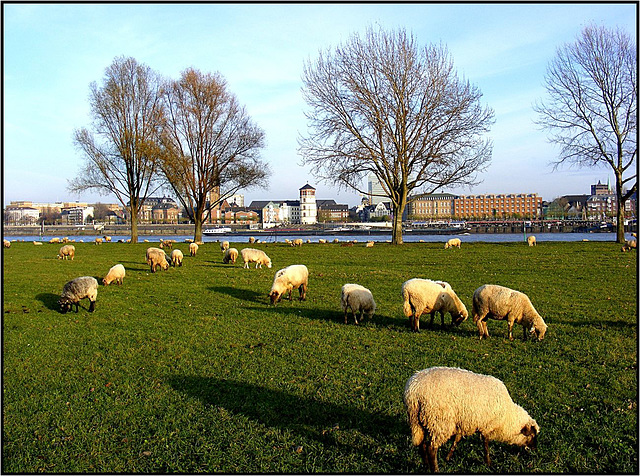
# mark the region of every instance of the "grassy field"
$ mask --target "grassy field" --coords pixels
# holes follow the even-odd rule
[[[445,450],[440,451],[441,472],[556,473],[638,473],[637,253],[622,253],[614,242],[542,243],[532,249],[521,243],[462,244],[462,249],[444,250],[442,243],[376,244],[373,248],[312,244],[295,249],[282,244],[253,245],[268,252],[274,263],[273,269],[242,269],[242,264],[224,265],[218,243],[205,243],[194,258],[188,256],[186,243],[177,244],[186,253],[183,267],[151,274],[144,260],[146,245],[77,243],[75,261],[56,260],[59,245],[16,243],[3,251],[3,411],[2,472],[43,472],[408,473],[425,471],[416,449],[411,446],[402,397],[405,381],[417,370],[436,365],[457,366],[502,379],[514,399],[536,419],[541,429],[537,450],[530,451],[495,442],[491,444],[493,467],[484,466],[482,442],[477,434],[462,441],[450,462],[444,462]],[[521,327],[514,329],[514,341],[506,339],[506,322],[489,321],[490,340],[480,341],[471,317],[458,328],[422,325],[420,334],[411,333],[402,312],[401,284],[414,276],[448,281],[470,311],[473,291],[484,283],[501,284],[526,292],[550,328],[543,342],[523,341]],[[95,313],[88,313],[86,299],[79,313],[59,314],[56,303],[64,282],[84,274],[102,278],[114,263],[122,263],[128,272],[123,286],[100,286]],[[307,300],[270,305],[267,297],[276,269],[302,262],[310,271]],[[373,291],[379,310],[370,322],[344,325],[339,303],[340,287],[346,282],[358,282]]]

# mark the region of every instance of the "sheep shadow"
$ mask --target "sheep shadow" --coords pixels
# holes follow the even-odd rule
[[[237,288],[230,286],[214,286],[207,288],[211,291],[218,293],[225,294],[235,299],[251,302],[260,302],[264,299],[266,299],[266,294],[257,292],[252,290]]]
[[[234,380],[190,375],[176,375],[168,378],[167,382],[173,389],[190,397],[200,399],[206,406],[223,409],[230,413],[245,417],[269,428],[275,428],[298,435],[301,438],[317,441],[322,445],[333,447],[342,454],[357,452],[367,458],[372,458],[371,449],[366,444],[358,445],[341,443],[340,432],[358,431],[375,441],[404,439],[406,432],[406,423],[405,419],[320,400],[307,396],[296,395],[283,391]],[[402,466],[405,458],[401,451],[387,457],[395,461],[394,466]]]
[[[60,306],[58,305],[58,301],[60,298],[60,294],[46,293],[41,293],[36,295],[36,299],[40,301],[48,309],[54,311],[60,312]]]

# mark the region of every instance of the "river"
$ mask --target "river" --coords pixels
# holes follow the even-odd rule
[[[300,237],[305,241],[309,240],[313,243],[317,243],[319,239],[324,239],[329,242],[337,238],[342,242],[356,240],[360,242],[372,241],[377,242],[391,241],[391,234],[360,234],[312,235],[298,236],[294,233],[288,234],[281,233],[277,234],[260,232],[252,234],[248,233],[236,233],[202,237],[204,242],[214,242],[226,240],[237,243],[246,243],[252,235],[265,243],[284,242],[285,238],[292,239]],[[403,235],[403,241],[407,243],[416,242],[438,242],[445,243],[449,238],[458,237],[464,242],[490,242],[494,243],[517,242],[525,242],[526,236],[522,233],[491,233],[489,234],[463,234],[459,235],[407,234]],[[592,241],[616,241],[616,233],[535,233],[537,242],[570,242],[587,240]],[[180,242],[193,238],[193,235],[155,235],[151,236],[139,235],[139,243],[146,239],[150,242],[157,242],[161,239],[171,239]],[[11,241],[49,241],[54,235],[26,235],[24,236],[4,236]],[[69,240],[92,242],[95,238],[90,236],[68,235]],[[114,236],[113,240],[127,240],[131,236]],[[625,233],[627,239],[631,238],[631,233]]]

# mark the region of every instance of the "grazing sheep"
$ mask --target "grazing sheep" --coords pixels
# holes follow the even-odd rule
[[[524,337],[526,341],[528,330],[536,335],[541,342],[547,330],[547,325],[535,309],[527,295],[503,286],[487,284],[476,289],[473,296],[473,320],[479,330],[480,338],[489,337],[487,322],[489,318],[500,320],[506,319],[508,323],[508,338],[513,341],[512,330],[514,323],[519,323],[523,325]]]
[[[461,240],[458,238],[451,238],[453,239],[449,239],[445,245],[445,249],[456,247],[458,247],[460,250],[461,244]]]
[[[3,244],[4,248],[10,248],[11,244],[11,242],[5,239],[3,239]]]
[[[248,242],[251,244],[255,243],[256,239],[252,236],[251,238],[250,236]]]
[[[327,243],[326,239],[319,239],[318,242],[320,244],[325,244]]]
[[[49,240],[49,243],[60,243],[61,241],[62,240],[58,237],[54,237]]]
[[[479,431],[484,444],[486,465],[491,465],[489,450],[489,442],[494,440],[535,449],[539,426],[522,407],[513,402],[504,383],[493,376],[479,374],[459,368],[441,367],[432,367],[417,372],[407,380],[404,392],[404,398],[413,445],[418,447],[424,463],[433,472],[438,472],[437,452],[439,448],[453,436],[456,437],[446,458],[447,462],[452,457],[455,448],[463,436],[469,436]]]
[[[527,237],[527,240],[528,246],[537,246],[536,239],[537,238],[533,235],[531,235]]]
[[[291,245],[292,243],[290,239],[286,238],[285,239],[284,241],[286,245],[287,244]]]
[[[111,236],[105,236],[107,235],[103,236],[104,243],[105,242],[111,242],[112,239]]]
[[[250,248],[245,248],[241,250],[241,254],[244,262],[244,268],[249,268],[249,262],[255,262],[256,264],[255,268],[262,267],[262,265],[266,265],[269,269],[273,266],[270,258],[261,250]]]
[[[115,282],[118,285],[122,285],[125,275],[125,267],[121,264],[117,264],[110,268],[107,274],[103,279],[103,285],[108,286],[111,282]]]
[[[42,242],[34,241],[33,242],[34,245],[39,246],[43,245],[43,243]]]
[[[230,262],[234,265],[238,256],[238,250],[235,248],[230,248],[225,251],[225,253],[223,257],[223,263],[227,264]]]
[[[199,248],[197,244],[193,242],[192,241],[189,245],[189,248],[190,256],[195,257]]]
[[[172,251],[171,256],[171,261],[174,267],[179,266],[181,267],[182,265],[183,260],[184,256],[181,250],[177,249],[176,249]]]
[[[374,242],[372,241],[370,241],[366,243],[365,247],[369,248],[374,246]]]
[[[360,312],[360,321],[362,321],[365,316],[371,319],[376,309],[376,305],[372,294],[370,290],[358,284],[348,283],[341,287],[341,303],[344,314],[344,322],[347,324],[348,309],[350,308],[354,317],[355,324],[358,324],[358,318],[357,313]]]
[[[175,242],[175,240],[162,240],[161,238],[160,243],[160,248],[163,249],[166,247],[170,249],[172,249],[173,245]]]
[[[162,270],[167,270],[169,267],[169,263],[166,255],[163,250],[155,247],[149,247],[146,252],[146,260],[147,264],[151,267],[151,272],[155,274],[157,266],[160,266]]]
[[[271,303],[275,305],[288,290],[289,294],[289,300],[292,301],[292,290],[296,287],[299,291],[301,301],[306,299],[306,292],[308,285],[308,268],[304,265],[291,265],[276,272],[271,290],[269,296]]]
[[[637,243],[635,239],[629,239],[631,240],[626,240],[625,244],[622,246],[621,250],[622,252],[626,252],[635,249],[637,249]]]
[[[297,246],[301,247],[303,243],[303,240],[301,239],[295,239],[291,242],[291,246],[293,247]]]
[[[73,305],[75,305],[75,312],[78,312],[79,301],[85,298],[89,298],[90,304],[88,311],[92,313],[95,309],[95,304],[97,296],[98,286],[97,279],[87,276],[76,278],[66,283],[63,287],[62,293],[58,303],[61,308],[61,312],[65,313],[71,310]]]
[[[103,243],[103,239],[99,237],[97,237],[96,239],[95,237],[94,243],[97,245],[101,245]]]
[[[222,253],[223,252],[224,252],[228,249],[229,249],[230,244],[229,241],[222,241],[220,245]]]
[[[420,316],[424,313],[431,313],[431,323],[436,311],[442,314],[449,312],[452,317],[452,323],[457,326],[468,317],[468,311],[464,305],[450,287],[449,288],[432,280],[418,278],[414,278],[403,283],[402,290],[402,295],[404,300],[403,309],[405,316],[410,318],[410,326],[414,332],[419,332],[419,322]]]
[[[339,243],[339,239],[338,238],[334,238],[333,243]]]
[[[73,261],[75,254],[75,247],[72,245],[65,245],[60,248],[58,255],[58,259],[65,259],[69,258]]]

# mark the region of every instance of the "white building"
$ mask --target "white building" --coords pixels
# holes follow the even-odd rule
[[[388,197],[384,196],[385,194],[384,190],[378,178],[371,172],[368,177],[367,188],[367,196],[369,205],[376,205],[381,202],[388,201]]]
[[[317,224],[317,206],[315,192],[317,191],[313,187],[307,184],[300,189],[300,223],[304,225],[307,224]]]

